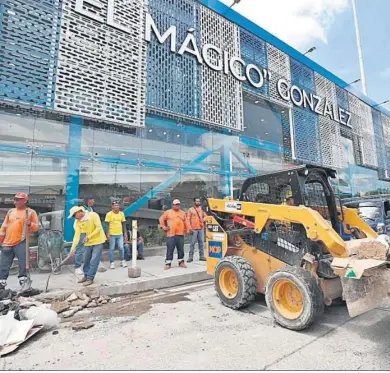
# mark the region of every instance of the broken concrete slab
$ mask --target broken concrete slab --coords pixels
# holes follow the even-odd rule
[[[71,302],[76,300],[78,299],[78,295],[77,297],[76,293],[72,293],[66,300],[67,302]]]
[[[71,317],[79,311],[83,309],[83,307],[74,307],[69,310],[62,313],[63,318],[67,318]]]
[[[85,307],[89,308],[93,308],[98,306],[98,303],[94,300],[93,300]]]
[[[68,302],[64,301],[62,302],[56,302],[52,303],[51,308],[54,311],[58,314],[59,314],[65,311],[69,310],[70,306]]]
[[[94,326],[94,323],[88,321],[84,321],[76,324],[72,327],[72,331],[73,330],[77,331],[80,330],[88,329]]]

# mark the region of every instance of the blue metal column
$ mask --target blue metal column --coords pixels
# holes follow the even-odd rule
[[[224,144],[221,148],[220,152],[221,164],[221,170],[224,174],[224,175],[220,177],[220,188],[221,198],[223,198],[227,196],[231,196],[232,185],[231,166],[230,147]]]
[[[73,240],[74,231],[73,226],[74,222],[73,219],[67,219],[71,207],[77,205],[79,190],[80,155],[81,147],[82,117],[72,117],[70,122],[69,139],[69,147],[68,170],[66,190],[66,196],[64,216],[64,239],[68,242]]]

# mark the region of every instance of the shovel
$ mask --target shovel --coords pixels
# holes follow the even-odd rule
[[[26,291],[31,289],[32,281],[30,275],[30,258],[29,231],[29,227],[28,227],[26,222],[24,227],[25,231],[26,256],[26,278],[25,282],[21,285],[20,293],[22,293]],[[28,209],[26,209],[26,220],[27,222],[28,218]]]
[[[63,266],[67,261],[69,257],[68,256],[60,262],[57,266],[53,266],[52,271],[48,276],[46,283],[45,292],[49,291],[48,290],[49,282],[52,274]]]

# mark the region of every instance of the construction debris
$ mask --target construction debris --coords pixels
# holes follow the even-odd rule
[[[90,303],[91,299],[85,294],[77,294],[77,299],[73,300],[71,303],[72,306],[75,307],[85,307]]]
[[[346,244],[349,256],[356,256],[357,259],[370,259],[383,260],[387,260],[388,248],[381,242],[375,239],[367,238],[363,239],[347,241]]]
[[[78,307],[71,308],[71,309],[67,311],[62,313],[63,318],[68,318],[72,316],[82,309],[83,307],[78,306]]]
[[[56,302],[51,305],[51,309],[57,313],[58,314],[59,314],[65,311],[69,310],[70,306],[68,302],[62,301],[64,302]]]
[[[71,302],[78,299],[78,296],[74,293],[72,293],[66,300],[67,302]]]
[[[77,331],[79,330],[88,329],[94,326],[94,323],[86,321],[75,324],[72,328],[72,329]]]

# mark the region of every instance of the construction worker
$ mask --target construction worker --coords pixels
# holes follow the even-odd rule
[[[83,269],[81,268],[83,260],[85,248],[84,247],[84,243],[83,241],[85,237],[85,235],[83,232],[80,236],[80,240],[76,248],[75,253],[74,264],[75,274],[79,275],[83,275]],[[82,206],[84,210],[90,212],[94,212],[94,207],[95,201],[94,197],[90,196],[84,199],[84,202]],[[100,260],[98,271],[103,272],[108,271]],[[74,230],[76,230],[76,222],[75,220],[74,226]]]
[[[15,256],[17,257],[19,266],[19,283],[22,287],[27,278],[26,259],[27,242],[26,244],[26,235],[38,231],[39,227],[39,223],[37,213],[33,210],[27,207],[28,195],[24,193],[17,193],[14,198],[14,203],[15,207],[9,210],[0,229],[0,241],[3,245],[0,258],[0,289],[4,289],[6,287],[10,269],[12,265]]]
[[[108,224],[107,241],[109,241],[109,252],[110,268],[115,270],[114,256],[114,252],[116,244],[118,247],[122,267],[128,267],[124,255],[124,242],[128,241],[126,226],[126,219],[124,213],[120,211],[120,207],[119,202],[115,201],[112,204],[112,210],[106,214],[105,221]]]
[[[72,218],[76,219],[75,226],[75,233],[72,246],[68,258],[74,255],[78,244],[80,240],[80,236],[84,233],[85,237],[83,240],[85,248],[83,272],[84,276],[79,282],[86,286],[88,286],[92,284],[96,275],[98,268],[104,243],[106,239],[100,219],[97,213],[85,211],[82,206],[75,206],[70,209],[69,219]]]
[[[94,197],[90,196],[84,199],[84,204],[83,206],[86,211],[92,212],[94,211],[94,207],[95,201]]]
[[[172,209],[165,211],[159,220],[162,229],[166,232],[167,236],[167,249],[165,265],[164,269],[167,270],[171,268],[172,261],[175,248],[177,249],[178,257],[179,267],[186,268],[186,265],[184,261],[184,236],[190,233],[191,228],[190,227],[185,213],[180,207],[180,202],[178,199],[174,199],[172,206]]]
[[[205,236],[204,227],[204,223],[206,219],[206,215],[201,206],[200,198],[194,198],[194,206],[188,210],[187,215],[190,227],[192,231],[190,247],[189,256],[187,263],[193,262],[194,251],[196,242],[198,242],[199,254],[199,261],[206,261],[204,254],[204,244]]]

